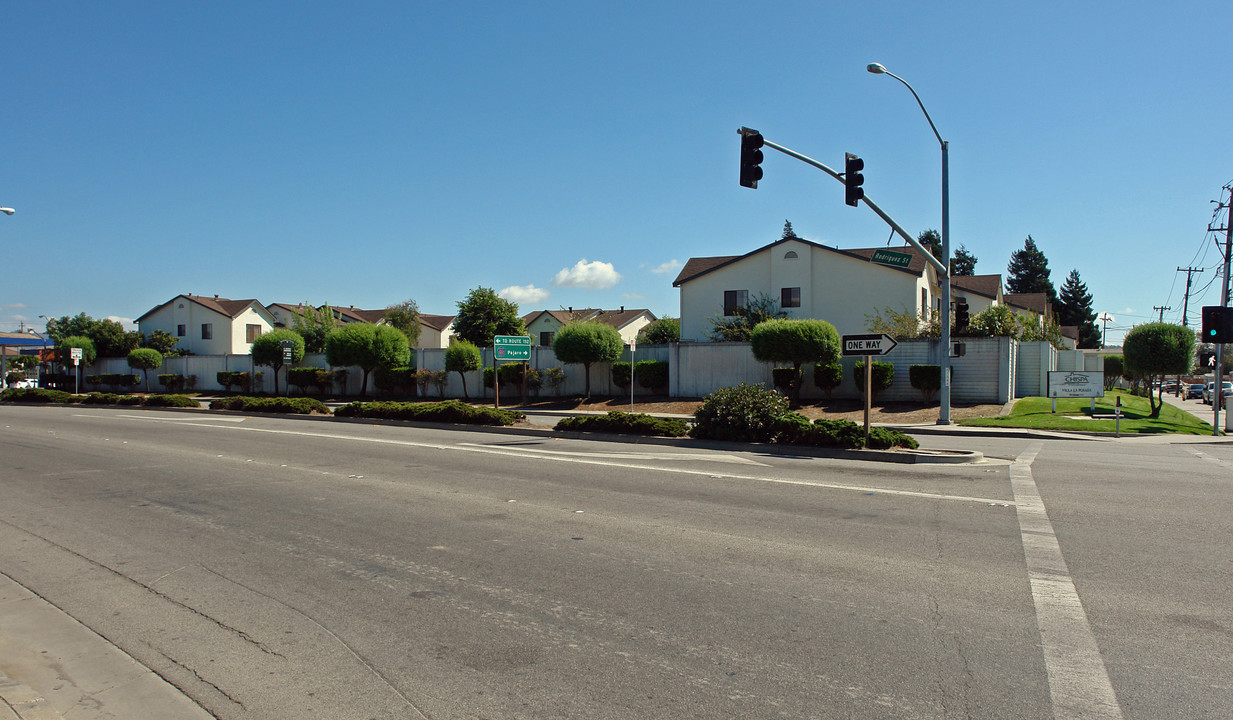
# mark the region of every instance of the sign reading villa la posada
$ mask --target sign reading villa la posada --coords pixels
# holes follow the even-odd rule
[[[1048,371],[1048,397],[1052,398],[1097,397],[1104,397],[1103,372],[1077,371]]]

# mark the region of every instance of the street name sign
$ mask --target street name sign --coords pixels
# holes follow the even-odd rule
[[[883,333],[879,334],[842,335],[842,356],[880,356],[888,354],[897,346],[897,342],[890,336]]]
[[[494,336],[494,358],[504,361],[524,361],[530,359],[531,338],[527,336]]]
[[[912,253],[885,249],[879,249],[874,251],[871,257],[871,262],[898,268],[908,268],[913,257]]]

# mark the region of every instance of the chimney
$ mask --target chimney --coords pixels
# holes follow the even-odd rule
[[[624,313],[625,311],[625,306],[621,305],[623,306],[620,306],[620,313]]]
[[[219,296],[218,294],[214,294],[214,299],[217,300],[218,300]]]
[[[573,307],[569,305],[568,310],[571,314],[573,311]]]

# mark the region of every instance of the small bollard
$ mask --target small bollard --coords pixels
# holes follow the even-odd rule
[[[1122,399],[1120,395],[1116,397],[1115,410],[1115,438],[1120,438],[1120,433],[1121,401]]]

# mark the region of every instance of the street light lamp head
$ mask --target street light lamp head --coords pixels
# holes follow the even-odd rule
[[[14,214],[15,210],[12,208],[4,207],[0,207],[0,211],[10,216]]]
[[[867,65],[867,71],[874,74],[881,74],[888,73],[886,69],[882,64],[878,63],[871,63]]]

